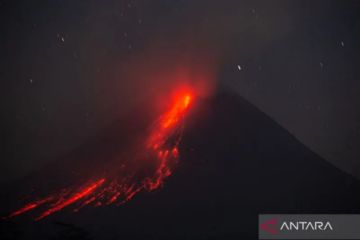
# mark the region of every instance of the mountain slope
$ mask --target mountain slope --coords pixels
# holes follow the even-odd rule
[[[180,148],[180,160],[174,174],[168,178],[162,188],[150,193],[140,193],[131,201],[121,206],[109,206],[98,208],[86,208],[76,214],[65,211],[36,223],[22,223],[21,227],[22,237],[29,238],[44,236],[50,238],[57,234],[58,222],[65,222],[83,229],[94,239],[233,239],[245,238],[257,239],[257,221],[259,213],[360,213],[360,185],[357,180],[336,168],[312,152],[271,119],[246,101],[231,93],[222,92],[209,99],[200,100],[193,106],[193,110],[186,118],[186,125]],[[117,141],[112,134],[107,140]],[[84,153],[77,150],[75,156]]]

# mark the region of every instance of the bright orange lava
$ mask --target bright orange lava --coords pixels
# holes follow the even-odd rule
[[[187,94],[177,101],[171,111],[170,111],[166,114],[165,115],[163,120],[162,121],[162,127],[164,128],[168,128],[177,123],[179,119],[182,115],[183,113],[188,107],[190,103],[191,97],[189,94]]]
[[[141,171],[143,166],[135,165],[143,161],[136,161],[128,162],[125,166],[125,170],[114,176],[106,176],[98,179],[80,187],[77,185],[62,190],[55,194],[48,196],[27,204],[10,214],[9,218],[15,217],[31,211],[39,210],[34,220],[40,220],[73,204],[78,204],[73,211],[77,211],[83,207],[91,204],[94,206],[108,205],[114,203],[122,204],[132,199],[139,191],[144,190],[151,191],[160,187],[165,179],[172,174],[174,166],[179,156],[179,151],[178,146],[181,140],[181,136],[183,127],[183,120],[192,100],[193,96],[190,92],[186,92],[177,96],[169,109],[160,116],[154,123],[148,136],[146,137],[144,146],[140,147],[150,158],[154,159],[154,167],[152,171],[145,176],[138,176]]]
[[[58,211],[71,204],[89,195],[106,181],[104,180],[106,179],[102,178],[79,192],[75,193],[74,195],[60,203],[50,208],[44,212],[38,217],[37,216],[36,220],[39,220],[53,213]]]
[[[181,136],[179,136],[174,144],[170,147],[166,145],[168,138],[172,136],[174,131],[178,130],[179,126],[179,121],[183,118],[185,113],[188,108],[191,101],[191,96],[188,92],[178,97],[169,111],[168,111],[161,116],[158,122],[159,122],[150,135],[148,139],[148,148],[156,152],[159,161],[158,168],[153,178],[152,178],[146,183],[146,187],[151,191],[159,187],[163,181],[163,179],[171,175],[172,171],[171,166],[169,163],[173,157],[174,159],[178,158],[178,145],[181,139]]]

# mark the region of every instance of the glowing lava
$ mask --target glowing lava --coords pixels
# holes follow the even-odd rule
[[[143,146],[138,147],[145,154],[134,154],[134,158],[132,162],[128,162],[114,174],[109,175],[105,173],[101,176],[94,177],[95,180],[88,181],[84,184],[76,185],[63,189],[54,194],[41,198],[29,203],[8,215],[9,219],[33,211],[35,212],[34,220],[40,220],[69,206],[74,206],[73,210],[77,211],[83,207],[89,205],[97,206],[113,204],[113,203],[122,204],[130,200],[139,192],[143,190],[151,191],[161,186],[165,178],[171,175],[175,164],[179,156],[179,151],[178,146],[181,140],[181,136],[183,127],[183,119],[191,103],[193,97],[188,91],[177,96],[169,109],[160,116],[155,122],[150,130],[149,134],[145,139]],[[145,175],[143,169],[150,169]]]
[[[102,178],[84,189],[79,192],[75,193],[74,195],[69,198],[62,201],[52,207],[51,207],[40,215],[40,216],[35,219],[38,220],[39,220],[53,213],[58,211],[71,204],[79,200],[88,196],[92,193],[100,186],[106,181],[104,180],[106,179]]]

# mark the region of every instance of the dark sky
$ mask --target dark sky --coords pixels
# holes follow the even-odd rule
[[[273,118],[307,146],[329,161],[360,177],[360,84],[359,79],[360,1],[169,1],[11,1],[0,1],[0,71],[2,95],[2,114],[1,183],[25,174],[48,162],[53,161],[90,138],[148,95],[166,90],[172,79],[157,78],[158,73],[170,71],[176,66],[186,63],[196,70],[206,66],[215,72],[214,77],[219,85],[232,89]]]

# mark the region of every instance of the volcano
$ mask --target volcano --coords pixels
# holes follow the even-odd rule
[[[193,106],[184,120],[184,128],[181,141],[178,145],[180,156],[173,173],[166,180],[162,186],[150,192],[139,192],[132,200],[121,206],[109,205],[98,207],[85,207],[79,212],[63,211],[37,222],[20,219],[2,220],[0,236],[16,239],[64,238],[87,239],[257,239],[258,213],[295,213],[299,214],[334,213],[360,213],[360,185],[358,180],[338,169],[308,149],[287,131],[268,116],[239,96],[227,91],[220,91],[211,97],[194,101]],[[9,186],[7,201],[3,198],[2,212],[13,206],[14,198],[18,198],[20,190],[29,188],[33,185],[40,184],[45,190],[49,184],[75,177],[66,173],[75,163],[75,159],[87,159],[87,164],[99,168],[103,162],[99,160],[110,156],[114,149],[123,149],[125,157],[129,148],[121,146],[130,138],[123,138],[142,129],[130,120],[121,120],[98,138],[69,154],[70,161],[61,164],[55,172],[40,171],[24,180]],[[142,115],[139,111],[135,110],[135,115]],[[130,142],[138,142],[137,138],[133,138]],[[80,167],[85,161],[78,161]]]

